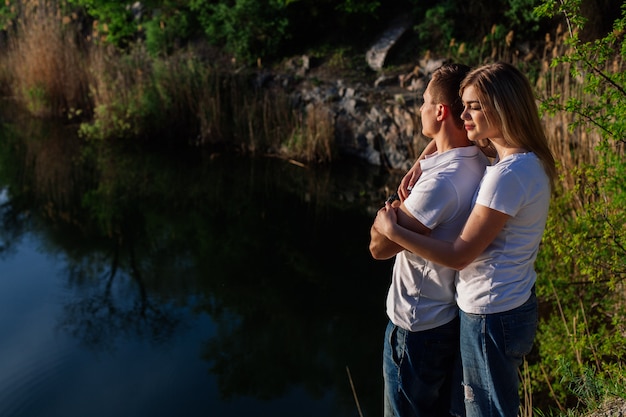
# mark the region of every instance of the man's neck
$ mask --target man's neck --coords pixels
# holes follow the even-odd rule
[[[447,134],[444,132],[440,135],[434,138],[437,145],[437,149],[438,153],[442,153],[452,149],[463,147],[471,146],[472,142],[468,140],[464,130],[462,133],[456,132],[448,132]]]

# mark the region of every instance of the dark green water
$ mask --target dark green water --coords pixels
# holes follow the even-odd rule
[[[178,416],[359,416],[347,369],[349,370],[363,416],[379,416],[382,411],[381,345],[386,321],[384,303],[391,263],[372,261],[367,250],[371,222],[388,175],[371,166],[347,162],[319,168],[304,168],[280,159],[254,158],[170,148],[152,149],[82,144],[71,128],[22,118],[6,118],[0,128],[0,392],[0,416],[90,417]]]

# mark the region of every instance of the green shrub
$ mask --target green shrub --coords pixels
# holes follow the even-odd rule
[[[568,95],[563,89],[541,105],[548,116],[563,112],[570,115],[569,133],[578,135],[564,152],[575,154],[590,153],[590,158],[561,170],[561,182],[553,201],[541,251],[537,263],[540,272],[538,288],[549,312],[541,322],[538,338],[540,361],[535,367],[536,382],[548,381],[553,398],[562,405],[596,407],[606,395],[615,395],[615,381],[624,381],[626,330],[622,318],[625,312],[626,244],[626,162],[624,158],[626,107],[626,68],[623,63],[626,53],[626,43],[623,36],[626,26],[626,13],[616,19],[613,30],[600,39],[583,42],[578,36],[586,22],[579,12],[580,1],[575,0],[561,3],[548,1],[537,10],[549,16],[559,12],[565,16],[569,31],[566,42],[569,48],[567,52],[555,58],[552,66],[571,71],[567,82],[579,93]],[[556,155],[566,159],[568,154]]]

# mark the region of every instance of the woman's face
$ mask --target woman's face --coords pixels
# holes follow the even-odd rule
[[[475,87],[470,85],[465,88],[462,95],[462,99],[464,107],[461,117],[464,122],[464,126],[467,132],[468,138],[472,141],[477,141],[483,139],[492,139],[501,136],[501,132],[496,127],[492,127],[488,122],[485,113],[485,109],[483,109],[478,97]]]

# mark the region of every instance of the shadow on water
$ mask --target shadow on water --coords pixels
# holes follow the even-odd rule
[[[76,294],[64,302],[58,321],[58,329],[74,338],[87,350],[113,351],[136,339],[159,345],[175,337],[187,324],[181,309],[188,309],[196,315],[208,315],[216,324],[216,332],[203,340],[199,350],[207,371],[216,378],[221,399],[248,397],[265,400],[284,398],[296,385],[315,398],[333,392],[335,416],[358,415],[346,368],[350,371],[364,416],[379,415],[382,409],[380,355],[385,323],[384,304],[391,263],[373,261],[367,250],[371,220],[383,197],[381,192],[390,176],[370,166],[345,162],[326,167],[306,168],[280,159],[254,158],[196,150],[164,149],[138,150],[128,146],[80,143],[71,127],[13,119],[2,126],[0,150],[0,186],[5,198],[0,201],[0,257],[12,257],[14,247],[26,233],[35,235],[47,253],[65,258],[64,284]]]

